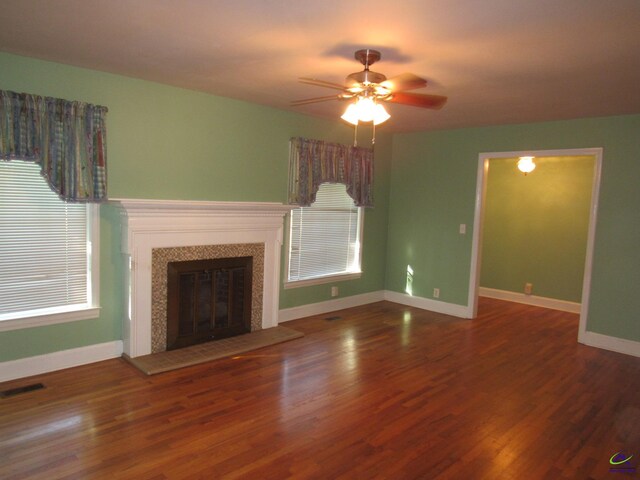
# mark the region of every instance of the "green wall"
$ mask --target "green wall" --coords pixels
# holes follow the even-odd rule
[[[230,201],[265,201],[286,203],[288,176],[288,141],[290,137],[299,136],[346,143],[353,142],[353,129],[339,121],[328,121],[235,100],[120,76],[0,53],[0,89],[10,90],[83,101],[107,106],[109,198],[135,198]],[[101,211],[101,313],[98,319],[0,333],[0,361],[4,361],[121,339],[123,296],[118,213],[112,206],[102,206]],[[378,206],[366,212],[363,259],[364,271],[362,279],[346,282],[341,289],[341,296],[380,290],[384,285],[387,220],[388,173],[391,150],[391,136],[383,134],[378,135],[375,154],[376,182],[374,194]],[[317,286],[281,291],[281,308],[330,299],[329,286]],[[367,132],[363,129],[360,144],[365,145]]]
[[[624,339],[640,341],[640,296],[637,291],[640,286],[640,214],[640,115],[623,116],[404,134],[393,136],[386,288],[400,293],[404,290],[407,264],[411,264],[415,271],[413,285],[414,295],[430,298],[434,287],[441,288],[440,300],[459,305],[467,305],[471,257],[472,229],[479,153],[603,147],[603,159],[587,330]],[[467,224],[467,235],[459,235],[458,230],[460,223]]]
[[[478,154],[485,152],[604,147],[604,154],[588,330],[617,337],[640,341],[640,322],[636,321],[640,305],[640,257],[637,251],[640,240],[640,134],[640,115],[530,124],[377,136],[375,208],[366,211],[362,279],[339,283],[341,297],[386,289],[404,291],[407,263],[414,267],[414,295],[430,298],[434,287],[441,288],[440,300],[461,306],[467,303]],[[108,106],[108,141],[109,195],[113,198],[139,198],[286,202],[289,137],[302,136],[350,144],[353,130],[338,121],[327,121],[239,101],[110,74],[0,53],[0,88],[96,103]],[[101,314],[99,319],[0,333],[0,362],[120,339],[123,302],[118,213],[111,206],[101,208]],[[330,299],[330,285],[281,290],[280,308],[287,308]],[[457,233],[461,222],[467,224],[467,235]],[[366,143],[367,131],[362,131],[361,145]]]
[[[533,283],[533,295],[579,303],[581,298],[595,161],[594,157],[588,156],[579,157],[565,156],[561,157],[539,157],[535,158],[536,170],[525,176],[517,168],[518,158],[499,158],[490,160],[487,179],[482,248],[481,286],[511,292],[523,293],[525,283]]]

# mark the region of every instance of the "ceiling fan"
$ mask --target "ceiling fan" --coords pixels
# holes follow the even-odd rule
[[[390,117],[381,103],[386,102],[432,109],[441,109],[448,99],[444,96],[412,93],[406,91],[422,88],[428,84],[426,80],[411,73],[404,73],[389,79],[383,74],[370,70],[370,66],[381,59],[381,54],[378,50],[363,49],[355,52],[355,59],[359,60],[364,66],[364,70],[350,74],[346,78],[345,85],[311,78],[298,78],[301,83],[339,90],[341,93],[326,96],[304,99],[291,102],[291,106],[297,106],[334,100],[349,100],[354,98],[355,102],[350,104],[342,118],[348,122],[357,126],[359,121],[371,122],[375,125],[384,122]]]

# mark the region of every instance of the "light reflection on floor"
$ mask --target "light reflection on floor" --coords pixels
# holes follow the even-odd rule
[[[355,375],[357,374],[358,362],[358,354],[356,342],[353,329],[348,329],[345,333],[342,344],[344,355],[342,363],[344,373]]]
[[[411,326],[412,316],[410,311],[405,311],[403,315],[403,320],[401,330],[401,343],[403,346],[407,346],[410,344],[411,334]]]
[[[91,415],[77,414],[62,418],[51,419],[51,421],[43,423],[31,429],[25,430],[20,437],[20,441],[32,440],[41,437],[58,434],[74,429],[81,431],[87,430],[92,431],[94,424],[93,419]]]

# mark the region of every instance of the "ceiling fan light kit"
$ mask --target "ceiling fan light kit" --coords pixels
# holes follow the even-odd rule
[[[423,108],[440,109],[446,103],[447,97],[442,96],[411,93],[403,93],[409,90],[413,90],[425,87],[428,81],[411,73],[405,73],[389,79],[385,75],[370,70],[369,66],[381,59],[381,54],[378,50],[364,49],[355,52],[355,58],[364,65],[364,70],[350,74],[346,78],[346,86],[330,82],[308,78],[298,79],[303,83],[340,90],[341,94],[305,99],[292,102],[292,105],[297,106],[333,100],[354,100],[348,106],[341,118],[356,127],[356,136],[359,122],[372,123],[373,129],[372,144],[375,144],[375,127],[391,118],[381,102],[396,103]]]
[[[373,122],[374,125],[379,125],[389,119],[390,117],[384,106],[369,97],[361,97],[356,99],[356,102],[349,104],[345,112],[340,118],[353,125],[358,125],[359,122]]]

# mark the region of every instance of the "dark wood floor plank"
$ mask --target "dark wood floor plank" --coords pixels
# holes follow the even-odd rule
[[[620,449],[640,456],[640,359],[577,344],[578,315],[481,298],[479,318],[469,321],[384,302],[337,312],[341,319],[326,321],[323,315],[285,324],[306,334],[304,338],[230,358],[147,378],[120,358],[3,384],[3,390],[39,381],[47,388],[0,400],[0,479],[104,478],[143,479],[325,478],[336,479],[585,479],[626,478],[610,472],[609,458]]]

